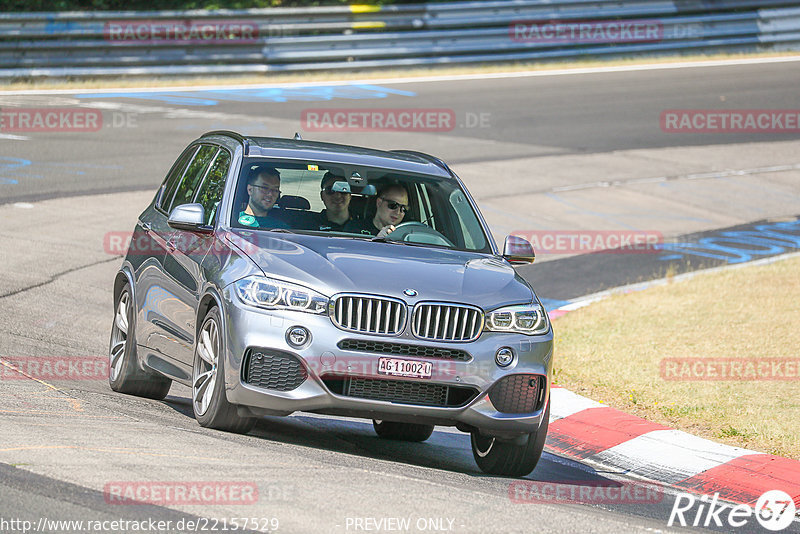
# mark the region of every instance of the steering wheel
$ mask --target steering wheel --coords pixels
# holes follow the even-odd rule
[[[418,243],[440,245],[445,245],[450,247],[454,247],[453,243],[441,233],[421,222],[413,221],[409,221],[397,225],[394,230],[386,236],[386,239],[414,243]],[[419,235],[417,239],[410,237],[415,234]]]

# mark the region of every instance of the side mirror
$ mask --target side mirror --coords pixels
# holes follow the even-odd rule
[[[197,202],[193,204],[185,204],[177,206],[172,210],[168,220],[168,225],[175,229],[188,231],[192,232],[209,233],[214,229],[205,224],[205,215],[203,206]]]
[[[535,258],[535,254],[532,245],[526,240],[518,236],[510,235],[505,238],[503,257],[512,264],[529,264],[534,262]]]

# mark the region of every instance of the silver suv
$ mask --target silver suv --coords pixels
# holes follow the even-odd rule
[[[141,213],[113,288],[115,311],[110,342],[110,386],[115,391],[163,400],[174,380],[191,387],[194,416],[203,427],[247,433],[262,415],[286,415],[299,411],[372,419],[378,436],[389,439],[424,442],[437,425],[453,426],[470,434],[474,458],[483,472],[524,477],[537,465],[547,434],[554,339],[548,317],[532,288],[514,271],[512,264],[533,262],[533,249],[527,241],[509,235],[501,255],[475,203],[458,177],[440,159],[411,151],[384,151],[294,139],[260,138],[219,131],[206,134],[189,145],[172,166],[150,205]]]

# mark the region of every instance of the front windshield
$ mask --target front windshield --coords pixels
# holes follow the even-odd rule
[[[489,242],[474,210],[456,181],[432,176],[401,172],[395,170],[317,162],[284,161],[260,158],[245,158],[237,183],[231,222],[231,227],[276,230],[327,235],[333,238],[353,238],[378,239],[420,246],[431,246],[478,252],[490,252]]]

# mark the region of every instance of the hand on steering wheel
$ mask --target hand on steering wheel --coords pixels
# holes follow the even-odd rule
[[[385,238],[395,230],[397,228],[393,225],[388,225],[386,226],[385,226],[380,230],[376,236],[376,238]]]
[[[395,226],[390,225],[385,227],[379,232],[378,237],[384,237],[392,240],[414,242],[412,239],[407,239],[410,235],[416,233],[428,235],[436,239],[439,243],[432,243],[428,241],[421,241],[422,243],[437,244],[442,244],[447,246],[454,247],[454,245],[449,239],[439,232],[423,223],[415,221],[408,221]],[[385,231],[387,232],[382,236],[381,233]]]

